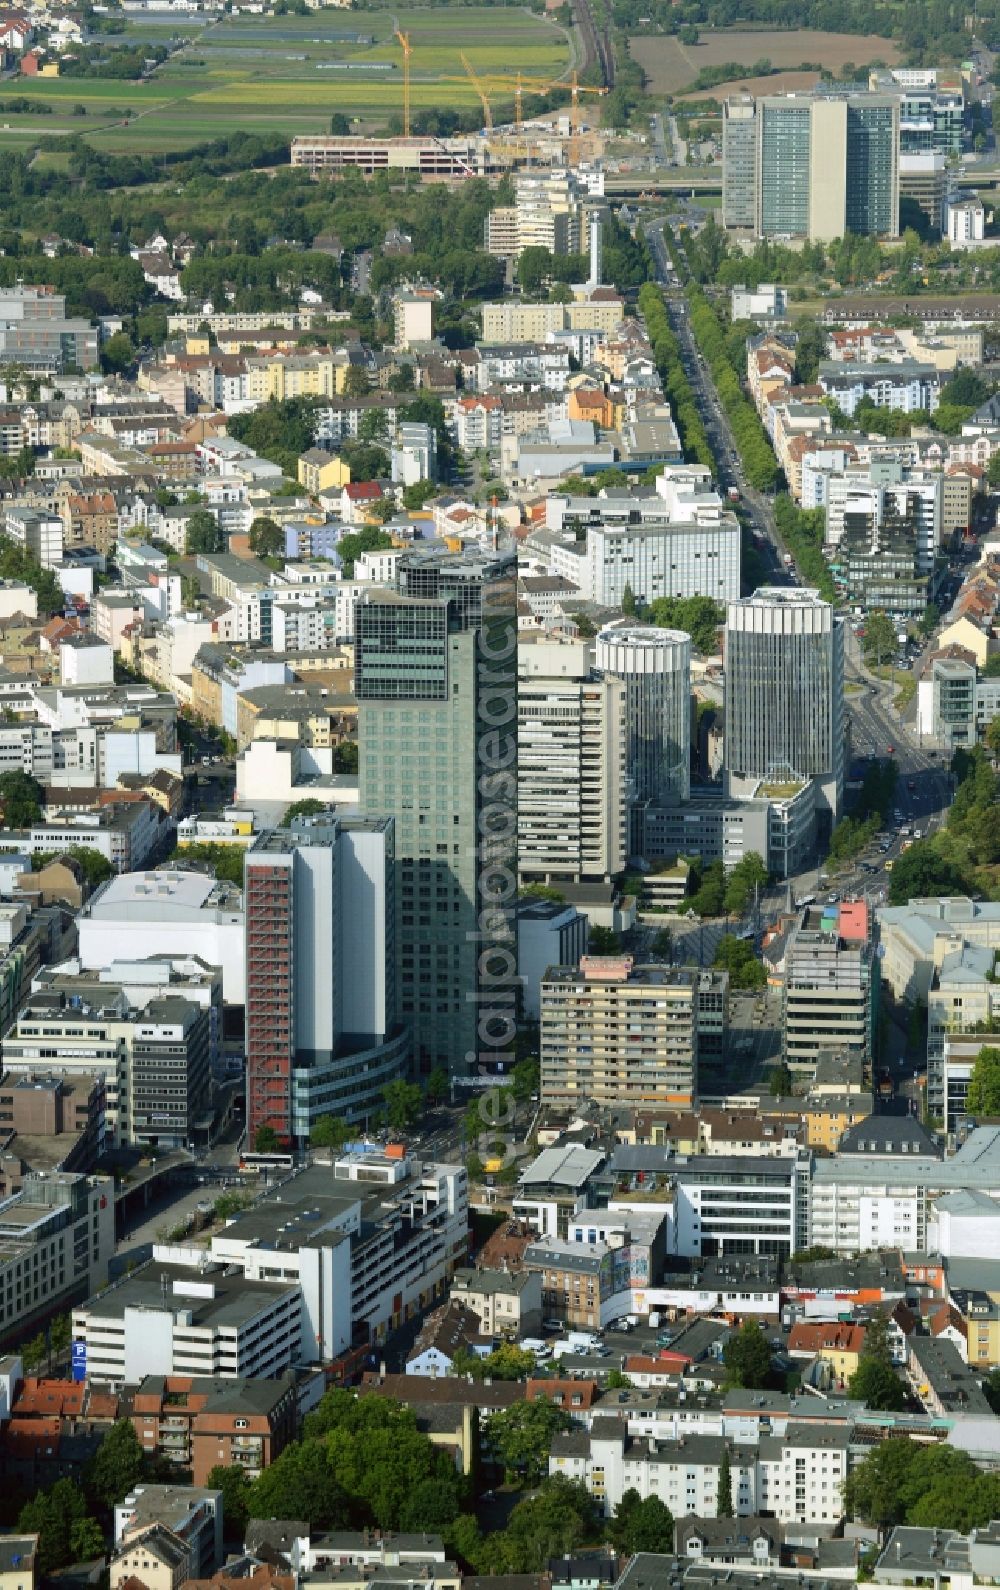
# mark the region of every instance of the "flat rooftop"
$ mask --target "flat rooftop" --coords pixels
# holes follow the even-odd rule
[[[242,1274],[230,1275],[220,1266],[202,1271],[188,1267],[154,1263],[86,1304],[87,1314],[101,1318],[123,1319],[127,1309],[145,1309],[153,1312],[191,1310],[194,1327],[242,1326],[284,1294],[298,1294],[299,1286],[247,1281]],[[213,1295],[209,1297],[174,1290],[175,1284],[184,1287],[211,1287]]]

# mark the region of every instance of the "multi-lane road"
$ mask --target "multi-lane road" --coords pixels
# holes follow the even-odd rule
[[[876,846],[834,878],[818,868],[781,883],[759,901],[759,919],[772,918],[793,898],[825,889],[843,895],[866,895],[874,904],[887,893],[890,870],[909,837],[904,828],[929,833],[941,822],[951,796],[951,781],[946,760],[924,745],[915,729],[893,707],[894,686],[867,673],[856,636],[848,627],[845,666],[854,774],[861,775],[859,764],[871,758],[893,757],[899,774],[893,815],[887,826],[888,850],[882,851]],[[684,293],[669,258],[663,234],[665,221],[649,223],[645,235],[682,357],[716,461],[716,477],[722,491],[734,487],[740,494],[741,509],[767,567],[767,580],[774,584],[796,583],[782,561],[787,550],[777,532],[770,500],[750,487],[744,475],[732,431],[712,379],[691,332]],[[676,936],[685,957],[710,964],[717,936],[735,925],[730,923],[687,927]]]
[[[663,234],[664,222],[656,221],[647,226],[645,237],[654,263],[656,278],[663,291],[672,327],[680,345],[683,364],[694,393],[716,462],[716,478],[723,491],[734,488],[739,492],[742,511],[752,533],[757,537],[761,555],[769,566],[768,580],[776,584],[788,584],[789,579],[781,559],[785,550],[777,534],[770,505],[765,497],[751,488],[745,477],[733,434],[707,366],[697,347],[690,328],[686,299],[669,259]]]

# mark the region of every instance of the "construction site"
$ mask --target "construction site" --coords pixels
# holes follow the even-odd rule
[[[412,175],[422,181],[458,181],[471,177],[495,178],[518,168],[562,166],[573,168],[601,157],[604,141],[600,128],[588,122],[584,107],[588,96],[598,99],[609,92],[607,87],[581,83],[576,70],[565,79],[543,80],[518,74],[511,76],[478,76],[465,53],[460,58],[483,109],[482,132],[448,137],[413,135],[411,124],[411,60],[415,52],[409,35],[397,30],[396,34],[402,53],[402,136],[322,135],[293,137],[290,162],[319,174],[354,169],[371,178],[383,171]],[[525,98],[568,94],[569,107],[526,120],[524,113]],[[495,124],[493,102],[513,103],[514,120]]]

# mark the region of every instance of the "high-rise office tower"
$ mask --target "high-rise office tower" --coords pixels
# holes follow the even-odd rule
[[[397,1016],[393,821],[388,817],[344,818],[327,811],[261,835],[245,857],[248,1101],[248,1132],[251,1143],[260,1127],[271,1127],[283,1143],[305,1143],[316,1120],[326,1113],[361,1122],[380,1104],[383,1086],[403,1073],[409,1062],[409,1035]]]
[[[597,637],[596,658],[598,670],[608,677],[620,680],[625,685],[626,769],[631,814],[630,846],[633,853],[641,853],[643,813],[647,806],[674,806],[688,799],[690,792],[691,719],[690,667],[691,638],[683,632],[628,623],[603,629]]]
[[[738,95],[725,100],[723,108],[723,187],[722,196],[723,226],[732,229],[753,231],[755,224],[757,118],[755,99],[750,95]]]
[[[813,782],[817,805],[835,822],[842,803],[844,780],[844,737],[843,622],[814,589],[763,587],[746,598],[728,605],[725,635],[725,717],[724,768],[728,795],[750,796],[767,787]]]
[[[412,1027],[415,1057],[422,1070],[441,1064],[457,1075],[500,1070],[511,1059],[516,991],[517,687],[516,555],[412,553],[399,559],[396,592],[373,591],[356,609],[355,687],[359,708],[360,799],[364,811],[394,816],[398,880],[398,931],[401,1017]]]
[[[593,643],[586,640],[564,641],[542,638],[520,645],[518,659],[518,866],[522,881],[577,882],[608,878],[624,869],[627,857],[627,824],[625,724],[625,685],[615,677],[600,677],[593,669]]]
[[[727,227],[752,230],[757,236],[796,237],[827,241],[852,233],[882,237],[897,235],[899,222],[899,98],[891,95],[818,92],[769,96],[755,100],[741,95],[725,104],[723,127],[723,217]]]

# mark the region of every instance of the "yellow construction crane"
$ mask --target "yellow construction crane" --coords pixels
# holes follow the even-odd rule
[[[411,130],[410,107],[410,65],[411,47],[409,35],[396,28],[395,35],[401,46],[403,53],[403,136],[409,139]]]
[[[491,137],[493,130],[493,123],[492,112],[487,92],[482,82],[478,79],[469,59],[464,52],[460,52],[460,57],[467,76],[482,104],[484,119],[484,125],[487,135]]]
[[[580,105],[579,96],[584,93],[602,97],[609,92],[607,88],[581,84],[575,68],[569,81],[553,81],[544,86],[551,90],[568,89],[571,95],[569,163],[574,166],[579,163],[579,142],[581,134],[580,119]]]
[[[577,150],[580,134],[580,94],[603,96],[610,92],[605,88],[580,83],[575,70],[569,79],[544,80],[531,77],[525,78],[519,71],[515,77],[491,74],[486,78],[477,78],[464,53],[461,59],[487,114],[487,127],[492,130],[492,116],[489,111],[487,95],[491,92],[513,89],[515,120],[515,130],[519,136],[523,130],[523,98],[525,94],[542,94],[552,91],[568,92],[571,97],[571,129],[570,160],[572,164],[577,164]]]

